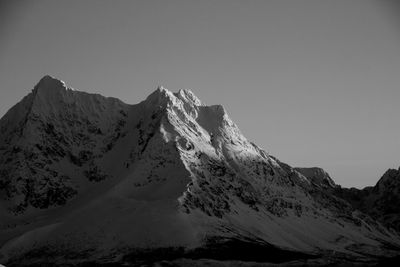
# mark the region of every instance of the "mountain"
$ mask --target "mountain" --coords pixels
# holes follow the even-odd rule
[[[337,185],[335,183],[326,171],[321,168],[317,167],[305,168],[296,167],[295,170],[299,172],[306,177],[309,181],[317,186],[324,188],[333,188]]]
[[[72,90],[61,81],[46,75],[26,97],[7,112],[0,122],[0,261],[10,266],[22,266],[95,263],[146,264],[166,260],[185,266],[191,260],[209,259],[215,261],[228,260],[238,262],[280,262],[300,260],[325,264],[329,261],[357,261],[364,264],[399,255],[400,237],[396,232],[385,227],[341,198],[325,190],[326,186],[334,184],[327,174],[317,169],[313,170],[311,179],[304,170],[295,169],[277,159],[245,138],[221,105],[206,106],[189,90],[180,90],[175,93],[160,87],[143,101],[132,106],[117,99]]]
[[[400,169],[388,169],[380,179],[375,186],[362,189],[350,188],[350,189],[339,187],[335,188],[333,192],[335,195],[344,199],[353,205],[353,207],[369,215],[373,218],[381,222],[386,226],[395,229],[398,233],[400,230],[400,205],[399,207],[400,199]]]
[[[100,180],[105,177],[94,163],[100,160],[107,151],[111,150],[114,143],[119,137],[124,123],[128,106],[119,100],[75,91],[66,88],[64,82],[45,76],[35,87],[32,92],[10,110],[0,121],[0,137],[1,187],[8,201],[6,205],[8,210],[15,214],[35,212],[34,208],[41,209],[63,205],[78,193],[78,187],[86,187],[88,180]],[[75,168],[82,169],[86,167],[85,171],[77,172]]]

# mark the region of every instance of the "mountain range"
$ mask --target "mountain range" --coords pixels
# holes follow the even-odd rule
[[[320,265],[349,263],[361,266],[392,262],[400,255],[400,215],[399,208],[400,170],[388,170],[375,186],[360,190],[340,187],[322,168],[293,168],[246,139],[221,105],[206,106],[189,90],[179,90],[176,94],[160,86],[141,103],[131,105],[114,98],[73,90],[60,80],[50,76],[44,76],[29,94],[7,112],[0,121],[0,262],[9,266],[127,266],[167,263],[176,266],[221,264],[240,265],[263,263]]]

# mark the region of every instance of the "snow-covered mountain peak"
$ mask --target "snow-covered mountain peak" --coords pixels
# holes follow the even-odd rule
[[[68,88],[66,84],[61,80],[56,78],[49,75],[46,75],[37,83],[32,92],[32,106],[31,110],[40,113],[47,113],[52,107],[55,108],[60,105],[61,102],[65,102],[66,96],[74,91],[72,89]]]
[[[180,89],[175,95],[184,102],[187,103],[197,106],[201,106],[202,104],[202,102],[200,100],[191,90],[187,89]]]
[[[145,101],[147,106],[159,106],[163,107],[167,106],[168,103],[172,103],[176,101],[173,93],[167,89],[161,86],[158,86],[156,90],[147,97]]]
[[[159,86],[154,92],[147,97],[146,101],[149,105],[168,106],[178,106],[185,105],[185,106],[189,105],[193,107],[202,105],[202,103],[198,97],[189,89],[182,89],[177,92],[172,92],[164,87]]]
[[[351,255],[363,250],[374,251],[385,242],[400,244],[397,237],[365,215],[353,210],[349,204],[329,194],[329,186],[334,183],[322,169],[309,168],[311,178],[277,159],[246,139],[221,105],[206,106],[189,90],[180,90],[174,93],[160,86],[142,102],[136,105],[128,105],[117,99],[68,89],[63,82],[50,76],[46,76],[35,86],[35,90],[9,111],[0,122],[0,214],[6,219],[0,218],[0,262],[10,262],[50,256],[77,255],[83,251],[90,251],[90,258],[80,259],[71,258],[77,262],[109,258],[117,260],[143,248],[156,249],[210,249],[209,244],[225,246],[224,242],[230,241],[261,244],[278,249],[314,253],[318,251],[334,251]],[[43,256],[39,252],[47,250],[53,248]]]
[[[73,90],[68,88],[64,82],[58,79],[48,75],[46,75],[40,80],[34,88],[32,92],[32,104],[29,112],[37,115],[41,114],[47,116],[54,113],[54,111],[58,109],[63,105],[60,104],[68,102],[68,98],[74,93]]]
[[[45,75],[44,77],[40,79],[40,80],[34,88],[33,92],[36,94],[44,94],[52,92],[50,91],[61,90],[59,89],[63,90],[67,89],[65,82],[49,75]]]
[[[181,90],[175,93],[163,87],[159,86],[152,94],[150,94],[144,102],[147,109],[156,110],[162,109],[168,112],[174,116],[178,116],[182,118],[186,116],[196,119],[198,115],[198,111],[201,101],[189,90]]]

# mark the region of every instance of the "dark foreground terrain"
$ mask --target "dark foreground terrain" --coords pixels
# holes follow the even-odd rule
[[[334,252],[324,252],[320,254],[307,254],[299,252],[279,249],[267,243],[263,242],[256,243],[248,241],[238,240],[214,240],[208,243],[206,247],[189,250],[182,247],[174,247],[154,249],[140,249],[129,251],[124,251],[122,256],[118,259],[118,255],[112,255],[100,261],[83,262],[83,258],[90,255],[90,251],[83,252],[79,255],[76,254],[55,256],[54,251],[33,251],[18,260],[10,262],[7,266],[10,267],[26,266],[37,267],[48,267],[52,266],[67,267],[81,267],[98,266],[103,267],[136,266],[245,266],[398,266],[400,260],[399,256],[390,258],[374,257],[355,257],[351,258],[347,255],[339,255]],[[48,260],[43,261],[44,257]]]

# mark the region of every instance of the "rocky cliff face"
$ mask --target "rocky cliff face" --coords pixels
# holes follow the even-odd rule
[[[400,200],[400,169],[391,169],[387,170],[377,183],[375,186],[368,186],[363,189],[351,188],[344,188],[335,184],[328,174],[322,168],[294,168],[299,172],[308,178],[312,183],[325,189],[329,193],[346,201],[351,204],[353,208],[371,216],[371,217],[389,227],[395,229],[398,233],[400,230],[400,208],[398,204]]]
[[[118,100],[68,89],[61,81],[48,76],[43,78],[31,93],[15,106],[1,119],[0,182],[0,234],[1,256],[4,262],[17,265],[48,261],[53,263],[95,261],[128,263],[158,249],[176,257],[218,257],[233,248],[256,246],[253,251],[235,255],[247,255],[247,260],[255,260],[260,255],[264,255],[262,260],[270,260],[273,255],[282,255],[279,260],[332,254],[360,258],[396,255],[400,240],[396,233],[387,229],[342,199],[327,192],[326,187],[335,185],[327,174],[318,169],[309,171],[291,168],[246,139],[221,105],[205,106],[190,90],[180,90],[176,94],[160,87],[144,101],[135,105],[128,105]],[[249,255],[260,249],[271,253],[260,253],[249,259]]]
[[[293,169],[299,172],[306,177],[314,184],[319,187],[327,189],[330,188],[334,188],[336,185],[327,172],[326,172],[321,168],[316,167],[306,168],[302,168],[298,167]]]
[[[398,204],[400,203],[400,170],[392,169],[387,170],[374,187],[367,187],[361,190],[354,188],[349,189],[338,187],[333,191],[335,195],[344,199],[353,205],[357,209],[369,215],[375,219],[381,222],[388,227],[400,232],[400,208]]]

